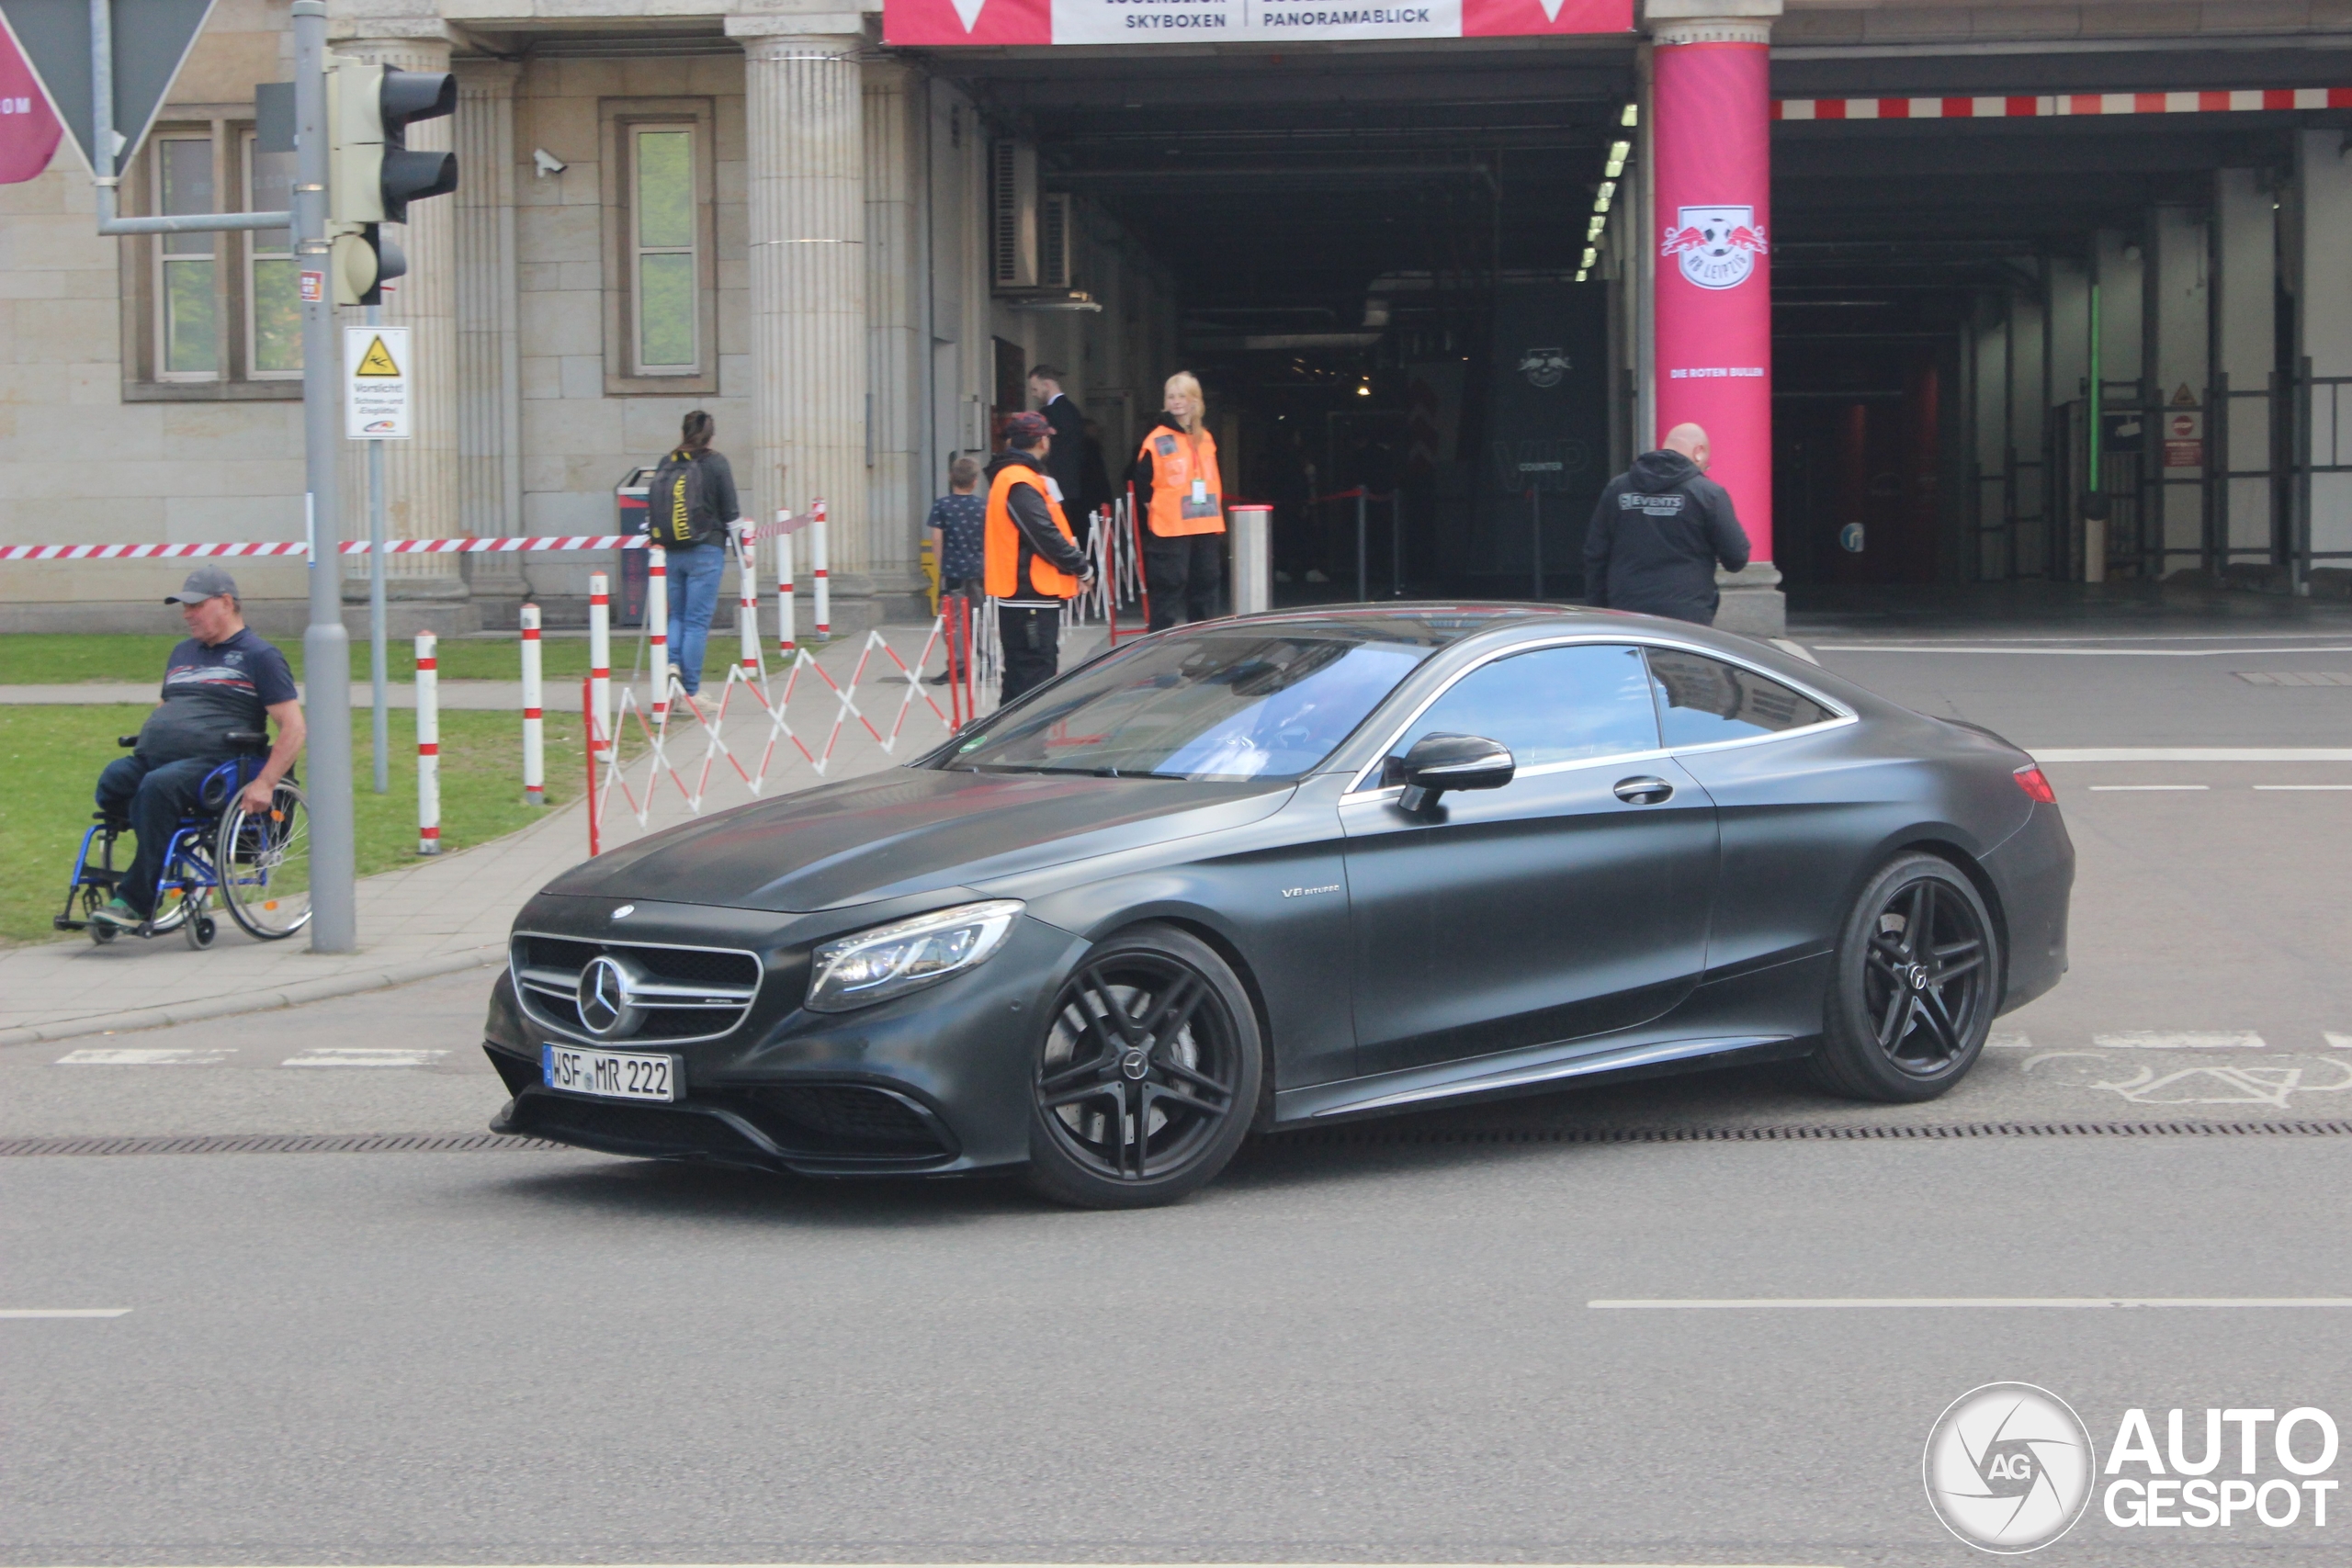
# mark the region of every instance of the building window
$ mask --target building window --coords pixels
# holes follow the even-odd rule
[[[248,377],[258,378],[300,378],[302,368],[301,318],[290,230],[250,231],[244,237],[245,359]],[[296,155],[292,152],[261,152],[254,134],[243,134],[245,211],[290,210]]]
[[[604,348],[605,395],[675,397],[718,393],[717,218],[714,101],[707,98],[607,98],[600,101],[600,191],[604,212]]]
[[[129,400],[225,400],[300,397],[301,372],[301,325],[297,267],[288,230],[158,234],[121,248],[125,341],[123,395]],[[165,216],[290,209],[295,156],[262,151],[250,119],[212,118],[164,123],[140,154],[143,164],[124,180],[124,195],[135,209]]]
[[[220,341],[216,235],[210,232],[162,236],[156,249],[156,376],[162,380],[212,380],[220,374]],[[209,137],[176,136],[159,140],[153,163],[155,211],[167,216],[218,211],[213,139]]]
[[[699,370],[697,218],[695,130],[692,125],[639,125],[630,128],[632,310],[635,325],[635,373],[641,376],[690,375]]]

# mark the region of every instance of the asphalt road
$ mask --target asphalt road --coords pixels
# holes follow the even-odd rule
[[[2352,790],[2263,787],[2352,784],[2352,763],[2138,761],[2052,766],[2081,856],[2069,980],[2002,1022],[1982,1066],[1944,1101],[1900,1110],[1828,1101],[1784,1069],[1718,1074],[1444,1111],[1259,1145],[1193,1202],[1141,1215],[1064,1213],[999,1182],[825,1185],[545,1152],[6,1156],[6,1141],[102,1134],[478,1133],[501,1097],[474,1044],[486,974],[183,1028],[0,1051],[0,1565],[1026,1560],[1943,1564],[1980,1560],[1936,1524],[1920,1486],[1920,1449],[1939,1411],[1978,1383],[2020,1379],[2070,1400],[2104,1457],[2128,1408],[2166,1409],[2321,1407],[2352,1427],[2351,1307],[2251,1304],[2352,1295],[2342,1218],[2352,1182],[2352,998],[2342,980]],[[2267,661],[2105,654],[1910,652],[1908,629],[1820,657],[1891,694],[2048,746],[2352,745],[2352,689],[2241,680],[2236,671],[2352,671],[2312,637]],[[2037,1562],[2345,1562],[2352,1501],[2316,1525],[2148,1529],[2109,1524],[2098,1504]],[[1594,1300],[2213,1298],[2227,1306],[1591,1307]],[[110,1318],[12,1317],[11,1313],[129,1308]],[[2177,645],[2163,626],[2118,648]],[[1953,1135],[2022,1122],[2032,1134]]]

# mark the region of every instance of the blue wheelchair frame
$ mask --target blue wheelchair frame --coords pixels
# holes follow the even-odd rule
[[[209,947],[218,929],[207,907],[224,886],[215,860],[220,826],[246,785],[258,774],[265,758],[257,754],[243,754],[217,765],[199,784],[198,808],[183,815],[165,851],[150,919],[133,933],[148,937],[183,929],[192,947]],[[87,917],[97,906],[114,896],[127,869],[114,865],[115,840],[130,828],[127,820],[109,818],[102,810],[83,836],[63,909],[51,922],[60,931],[87,930],[101,943],[112,941],[119,928]],[[167,894],[181,895],[167,913],[164,908]],[[76,900],[82,902],[84,919],[74,919]],[[216,797],[221,803],[215,808],[202,804]],[[266,885],[266,870],[254,874]],[[91,863],[94,845],[97,852],[97,864]]]

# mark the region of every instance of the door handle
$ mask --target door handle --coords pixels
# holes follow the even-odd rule
[[[1673,786],[1666,781],[1656,776],[1643,775],[1622,780],[1614,785],[1613,792],[1617,797],[1629,804],[1644,805],[1661,804],[1670,799],[1675,792]]]

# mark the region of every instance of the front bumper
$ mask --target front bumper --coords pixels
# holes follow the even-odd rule
[[[846,1014],[813,1014],[800,1007],[809,947],[831,937],[917,911],[884,906],[810,917],[713,908],[639,905],[628,926],[628,940],[748,949],[761,954],[764,973],[757,997],[739,1025],[718,1038],[698,1041],[595,1040],[555,1026],[520,1007],[510,970],[494,987],[484,1032],[484,1046],[513,1097],[492,1127],[627,1156],[704,1162],[822,1176],[961,1173],[1018,1164],[1028,1159],[1029,1075],[1043,1016],[1083,944],[1068,933],[1025,917],[981,967],[897,1000]],[[615,1050],[663,1052],[678,1059],[681,1099],[671,1104],[608,1100],[551,1089],[541,1083],[540,1047],[549,1042]],[[541,896],[517,925],[590,941],[612,938],[609,900]]]

